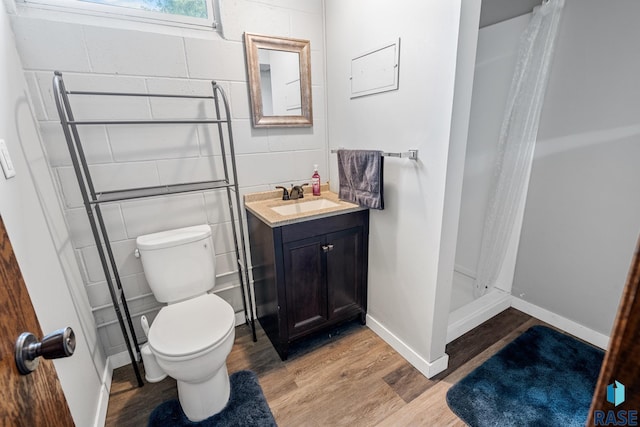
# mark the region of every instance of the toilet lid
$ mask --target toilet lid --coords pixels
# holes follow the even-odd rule
[[[169,305],[161,309],[153,322],[149,332],[149,345],[155,352],[170,356],[186,356],[200,352],[219,343],[235,325],[235,316],[233,308],[221,298],[213,294],[206,294],[199,297]]]

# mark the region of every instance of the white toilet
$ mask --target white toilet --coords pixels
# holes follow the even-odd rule
[[[170,376],[177,380],[179,400],[183,410],[190,421],[200,421],[220,412],[225,406],[230,396],[230,386],[226,363],[226,359],[231,350],[235,336],[235,316],[233,308],[225,301],[216,295],[207,293],[215,286],[215,255],[210,227],[206,224],[139,236],[136,241],[145,275],[156,300],[169,304],[159,311],[149,330],[148,344],[159,366]]]

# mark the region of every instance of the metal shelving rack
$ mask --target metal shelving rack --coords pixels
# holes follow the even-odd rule
[[[251,298],[244,229],[242,225],[242,217],[230,112],[226,95],[220,86],[212,80],[212,95],[186,95],[114,92],[67,91],[60,71],[55,71],[53,81],[54,96],[64,134],[100,260],[116,315],[123,335],[139,386],[144,385],[137,361],[141,360],[139,344],[136,335],[100,207],[104,203],[206,190],[226,189],[231,221],[246,323],[251,327],[254,343],[256,339],[256,335],[253,303]],[[224,173],[224,179],[196,182],[99,192],[95,190],[77,127],[96,125],[168,125],[215,125],[218,130]],[[75,120],[69,99],[73,96],[172,98],[209,100],[213,102],[216,117],[211,119],[175,120]],[[227,155],[224,139],[224,125],[227,129],[229,154]],[[224,117],[221,116],[220,98],[224,109]],[[238,220],[236,225],[236,212]]]

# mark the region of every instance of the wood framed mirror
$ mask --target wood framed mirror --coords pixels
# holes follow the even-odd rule
[[[267,36],[249,33],[245,33],[245,44],[253,124],[255,128],[270,127],[308,127],[313,126],[311,84],[310,57],[310,42],[306,40]]]

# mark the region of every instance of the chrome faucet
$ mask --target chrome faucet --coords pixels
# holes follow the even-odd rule
[[[293,186],[291,190],[290,191],[290,199],[292,200],[299,199],[304,197],[304,191],[303,186],[309,185],[305,183],[305,184]]]

